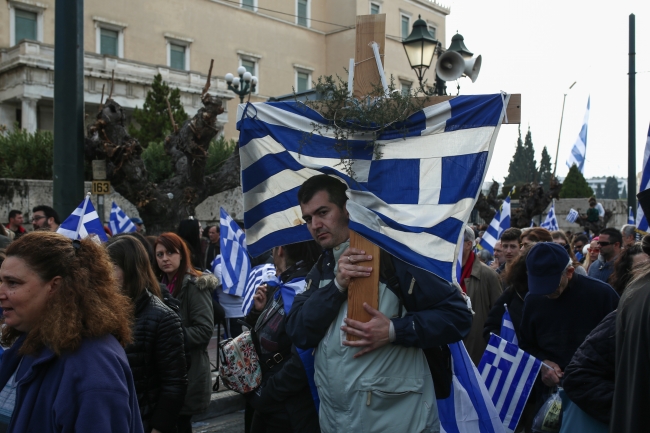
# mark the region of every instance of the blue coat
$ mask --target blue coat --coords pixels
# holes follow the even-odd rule
[[[36,356],[25,356],[16,375],[17,386],[15,407],[7,432],[87,432],[142,433],[143,429],[132,374],[124,350],[112,335],[94,339],[83,339],[79,348],[73,352],[66,352],[57,357],[47,346]],[[25,340],[23,335],[6,351],[0,369],[0,389],[4,387],[19,364],[21,356],[18,352]]]

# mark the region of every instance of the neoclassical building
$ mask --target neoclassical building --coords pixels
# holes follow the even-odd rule
[[[445,19],[451,10],[431,0],[168,0],[146,1],[113,0],[109,1],[84,0],[84,32],[85,66],[84,98],[87,117],[92,118],[100,101],[103,85],[108,95],[112,71],[115,75],[112,95],[128,112],[142,105],[154,76],[159,73],[171,86],[180,88],[185,111],[192,116],[200,107],[200,94],[206,80],[210,59],[215,60],[211,91],[228,100],[227,109],[218,119],[228,139],[237,137],[234,115],[240,98],[228,89],[223,76],[241,66],[259,78],[259,83],[252,101],[263,101],[271,97],[309,89],[313,80],[323,75],[339,75],[346,78],[345,68],[354,54],[356,15],[386,13],[385,67],[387,75],[392,75],[400,88],[407,89],[417,80],[409,65],[400,41],[410,33],[413,22],[420,16],[427,22],[429,30],[445,45]],[[53,129],[54,57],[54,16],[55,0],[1,0],[7,7],[0,7],[0,123],[10,127],[16,124],[29,131]],[[429,71],[427,77],[431,82],[434,74]]]

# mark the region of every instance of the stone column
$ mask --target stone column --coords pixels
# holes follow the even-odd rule
[[[22,129],[25,129],[27,132],[32,133],[36,132],[37,128],[37,105],[38,99],[34,98],[23,97],[21,100],[21,121]]]

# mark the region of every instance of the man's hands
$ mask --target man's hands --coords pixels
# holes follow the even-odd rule
[[[542,380],[544,384],[550,387],[556,386],[560,383],[560,379],[563,377],[563,373],[559,366],[555,363],[549,360],[544,360],[543,362],[553,368],[549,368],[542,364]]]
[[[365,255],[365,251],[354,248],[347,248],[340,257],[338,263],[338,271],[336,277],[336,281],[340,287],[347,289],[352,278],[369,277],[372,270],[372,267],[360,266],[356,263],[372,260],[372,255]]]
[[[263,311],[266,305],[267,301],[267,288],[268,288],[266,284],[263,284],[258,287],[254,296],[253,297],[254,305],[254,309],[259,312]]]
[[[354,359],[380,347],[389,343],[389,339],[390,319],[379,311],[364,303],[362,307],[373,317],[369,322],[364,323],[348,318],[343,319],[347,326],[342,326],[341,330],[347,333],[360,337],[360,340],[352,341],[343,341],[343,346],[360,347],[364,348],[354,355]]]

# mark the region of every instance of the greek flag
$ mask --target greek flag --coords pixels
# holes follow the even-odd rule
[[[630,205],[629,209],[628,218],[628,224],[632,224],[633,226],[635,223],[634,216],[632,211],[632,207]]]
[[[571,223],[575,223],[579,216],[579,212],[572,208],[571,208],[566,218],[567,221]]]
[[[508,432],[513,433],[521,417],[526,402],[529,396],[536,377],[542,365],[541,361],[533,357],[513,344],[497,336],[492,333],[489,343],[478,368],[502,422]]]
[[[570,169],[574,164],[577,165],[581,173],[584,173],[584,165],[586,154],[587,137],[590,106],[590,98],[589,96],[586,110],[583,121],[583,124],[577,139],[573,146],[570,154],[566,162],[567,165]]]
[[[505,433],[504,427],[491,397],[479,372],[469,357],[462,341],[448,345],[451,351],[453,376],[451,394],[447,399],[437,400],[441,429],[441,433],[471,432],[476,433]]]
[[[515,328],[509,313],[508,308],[506,304],[504,304],[505,310],[504,314],[503,314],[501,327],[500,336],[507,341],[516,345],[518,345],[518,340],[516,335]]]
[[[134,232],[136,230],[135,226],[130,219],[118,205],[113,201],[112,205],[109,224],[112,234],[114,235],[122,233]]]
[[[376,159],[366,135],[359,134],[346,141],[347,153],[341,154],[331,123],[317,112],[298,102],[256,103],[239,106],[237,126],[240,132],[239,140],[245,215],[244,219],[250,254],[256,256],[273,247],[312,239],[303,220],[296,192],[308,178],[324,173],[338,177],[348,185],[347,211],[350,215],[349,227],[386,251],[413,265],[429,271],[451,282],[454,278],[458,248],[463,226],[468,219],[482,185],[509,96],[497,94],[462,96],[428,107],[393,125],[376,139],[381,146],[382,158]],[[342,156],[354,170],[354,177],[340,166]],[[323,126],[319,133],[313,133],[315,125]]]
[[[639,191],[643,191],[650,188],[650,166],[649,162],[650,154],[650,130],[649,130],[644,153],[643,168],[641,179],[641,182],[639,186]],[[650,231],[648,221],[640,205],[639,204],[637,208],[636,225],[637,229],[642,232],[647,233]],[[629,194],[634,192],[628,192]]]
[[[86,197],[67,219],[59,226],[57,232],[71,239],[82,239],[92,234],[97,235],[102,242],[106,242],[108,240],[101,221],[90,199],[90,192]]]
[[[220,240],[222,288],[225,293],[238,296],[243,296],[245,286],[250,270],[250,260],[247,252],[246,241],[246,236],[239,226],[235,223],[225,210],[221,207],[220,212]]]
[[[276,270],[274,264],[262,264],[253,268],[249,274],[243,296],[242,311],[244,316],[249,313],[253,305],[253,297],[257,288],[262,284],[276,278],[275,276]]]
[[[554,209],[554,202],[553,202],[544,222],[541,225],[541,227],[546,229],[550,231],[554,231],[559,230],[558,224],[556,216]]]
[[[479,246],[481,249],[485,249],[494,254],[494,247],[500,238],[503,231],[510,228],[511,208],[510,199],[511,201],[511,195],[514,191],[514,187],[506,198],[501,207],[496,213],[486,231],[481,239]]]

